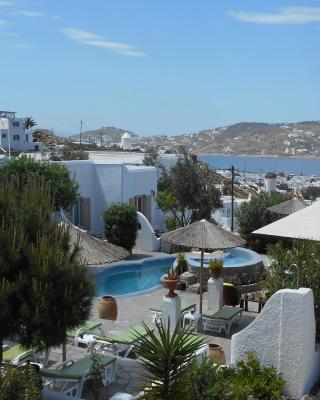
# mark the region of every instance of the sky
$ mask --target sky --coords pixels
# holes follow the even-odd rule
[[[51,129],[60,134],[74,134],[80,130],[80,120],[84,120],[84,129],[97,129],[103,126],[113,126],[130,130],[141,135],[165,134],[169,135],[189,133],[244,121],[267,122],[292,122],[306,120],[320,120],[320,0],[112,0],[0,0],[0,109],[16,111],[18,116],[33,116],[39,127]]]

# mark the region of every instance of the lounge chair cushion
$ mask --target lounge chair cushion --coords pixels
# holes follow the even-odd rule
[[[102,324],[101,322],[93,321],[88,320],[83,324],[73,329],[67,331],[67,337],[71,338],[75,338],[79,331],[91,331],[102,326]]]
[[[238,314],[242,311],[242,309],[233,307],[223,307],[223,308],[216,312],[216,313],[209,315],[204,314],[203,317],[209,319],[215,319],[228,321],[231,320]]]
[[[26,355],[27,358],[33,352],[23,349],[20,344],[16,344],[3,352],[3,358],[4,362],[10,362],[14,359],[18,357],[20,355],[26,352],[28,352]]]
[[[40,372],[41,376],[48,378],[57,379],[73,380],[80,381],[84,374],[88,374],[91,366],[92,360],[90,355],[79,360],[74,362],[70,365],[64,367],[60,369],[41,369]],[[116,361],[116,357],[109,355],[103,355],[99,354],[99,359],[102,365],[106,367]]]
[[[94,336],[95,340],[103,341],[111,343],[130,344],[134,344],[136,341],[137,334],[144,335],[142,336],[147,336],[147,332],[144,326],[142,325],[138,325],[133,327],[129,330],[125,332],[122,332],[116,335],[111,337],[105,336]]]

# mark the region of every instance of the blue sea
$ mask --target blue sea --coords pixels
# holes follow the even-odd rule
[[[212,167],[218,169],[227,169],[233,166],[240,171],[245,172],[266,173],[270,171],[279,173],[282,172],[297,175],[303,175],[308,176],[313,175],[320,176],[320,158],[296,158],[274,157],[261,157],[229,156],[214,156],[204,155],[198,157],[198,159],[207,163]]]

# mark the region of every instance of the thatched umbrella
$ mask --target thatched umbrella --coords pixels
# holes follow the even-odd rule
[[[203,268],[204,250],[207,249],[213,250],[237,247],[242,245],[246,242],[236,235],[221,228],[204,219],[186,226],[164,234],[160,237],[163,240],[176,245],[193,248],[199,248],[201,252],[200,279],[200,313],[202,313],[203,276]]]
[[[307,207],[307,205],[303,200],[296,198],[295,198],[283,202],[273,206],[266,208],[271,212],[285,216],[289,215],[297,211],[299,211],[306,207]]]
[[[81,262],[89,266],[94,266],[101,265],[118,261],[128,258],[130,254],[127,250],[119,246],[114,245],[104,240],[95,237],[89,234],[85,231],[69,223],[70,232],[71,246],[75,246],[79,243],[80,248],[79,257]]]

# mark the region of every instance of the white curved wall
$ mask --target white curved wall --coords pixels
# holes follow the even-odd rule
[[[141,226],[141,228],[138,232],[135,247],[136,249],[144,251],[159,251],[160,247],[160,238],[155,237],[155,232],[152,226],[148,220],[142,213],[138,212],[137,213],[139,222]]]
[[[275,192],[276,190],[276,178],[266,178],[265,181],[266,192],[269,193]]]

